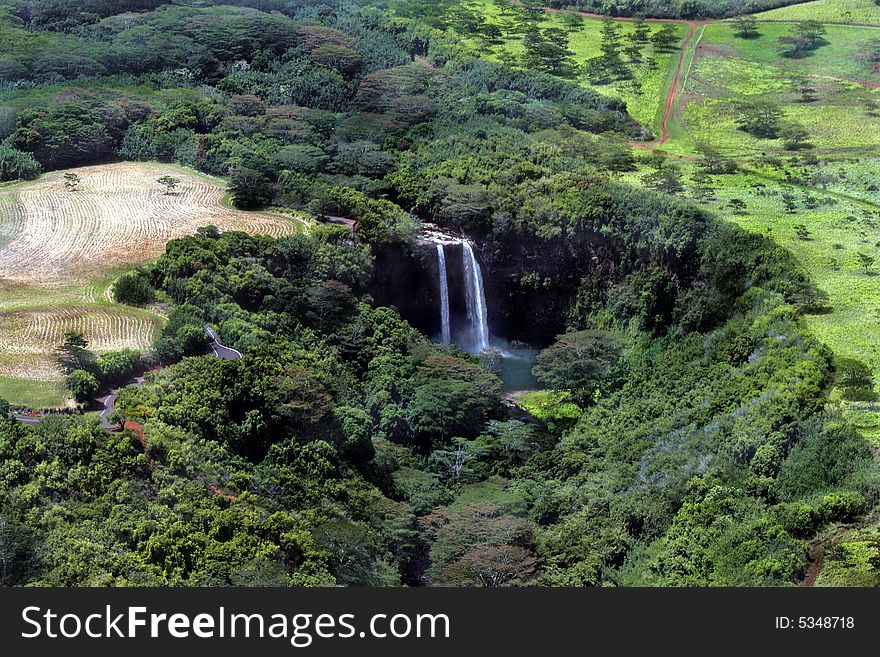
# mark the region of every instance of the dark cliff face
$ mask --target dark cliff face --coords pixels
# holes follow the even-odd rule
[[[385,245],[376,253],[371,292],[377,305],[395,307],[406,320],[425,335],[432,336],[440,332],[440,317],[438,273],[436,254],[428,245],[416,245],[415,249],[404,245]]]
[[[510,259],[494,259],[477,245],[476,252],[481,264],[488,310],[489,329],[492,337],[524,342],[539,347],[548,345],[557,334],[564,331],[564,322],[574,289],[563,295],[549,293],[541,286],[523,285],[518,264]],[[376,262],[371,290],[376,304],[396,307],[403,317],[424,334],[433,337],[441,332],[439,267],[436,244],[419,243],[411,248],[402,245],[385,247],[376,254]],[[468,345],[471,326],[466,314],[465,288],[466,284],[463,265],[463,250],[460,244],[445,244],[444,251],[446,260],[453,342]]]
[[[385,247],[377,254],[371,291],[377,304],[396,307],[403,317],[424,334],[432,337],[441,333],[439,263],[436,245],[428,243],[417,243],[414,247],[396,246]],[[447,265],[447,276],[450,306],[450,317],[454,338],[471,327],[466,316],[465,293],[465,282],[462,264],[462,246],[448,243],[444,248]]]

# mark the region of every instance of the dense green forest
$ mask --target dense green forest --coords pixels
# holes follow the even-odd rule
[[[42,171],[120,160],[173,162],[227,178],[232,202],[239,208],[281,207],[316,219],[313,231],[279,239],[206,228],[169,244],[161,258],[121,279],[137,302],[158,297],[174,311],[150,353],[92,354],[72,336],[63,355],[70,369],[107,388],[147,368],[145,384],[122,389],[114,418],[123,430],[106,432],[95,415],[49,417],[33,427],[21,423],[0,403],[0,583],[7,585],[346,585],[737,586],[793,584],[806,575],[808,544],[823,528],[864,518],[880,501],[880,478],[867,441],[825,405],[833,354],[804,329],[801,318],[822,300],[795,260],[769,238],[736,229],[685,199],[624,183],[636,162],[629,141],[646,135],[624,104],[551,73],[557,52],[540,50],[543,66],[515,68],[483,59],[434,19],[447,3],[283,0],[91,2],[0,0],[0,173],[3,181],[35,177]],[[473,240],[483,264],[493,332],[540,349],[534,368],[541,402],[517,408],[504,388],[497,353],[474,354],[428,339],[434,329],[411,289],[396,293],[429,259],[418,237],[424,221]],[[659,2],[575,3],[587,10],[699,17],[739,12],[741,3]],[[206,323],[244,358],[224,361],[207,355]],[[323,221],[337,216],[356,221],[356,229]]]

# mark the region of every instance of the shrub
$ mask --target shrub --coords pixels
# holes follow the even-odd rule
[[[849,491],[842,491],[833,493],[822,497],[819,509],[819,513],[824,522],[850,522],[855,520],[866,511],[866,506],[864,498],[857,493]]]
[[[97,378],[89,372],[82,370],[75,370],[67,377],[66,386],[74,399],[79,403],[86,403],[92,401],[99,388],[99,384]]]
[[[41,171],[40,165],[30,153],[26,153],[4,145],[0,144],[0,182],[4,182],[18,180],[31,180],[37,177]]]
[[[113,294],[114,298],[117,302],[133,306],[142,306],[153,302],[156,297],[156,292],[149,281],[147,277],[143,272],[135,271],[126,274],[119,278],[113,285]]]
[[[800,439],[782,464],[777,481],[778,491],[782,499],[791,500],[812,492],[826,490],[842,482],[844,478],[860,469],[870,461],[871,453],[867,443],[852,427],[841,421],[823,415],[804,424],[800,431]]]

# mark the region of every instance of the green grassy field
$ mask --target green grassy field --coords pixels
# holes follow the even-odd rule
[[[880,323],[874,319],[880,317],[880,278],[875,271],[865,272],[858,264],[858,253],[864,253],[880,260],[875,220],[868,214],[880,208],[850,201],[843,201],[815,189],[808,191],[801,187],[787,184],[781,180],[772,181],[774,175],[758,168],[756,174],[746,172],[720,178],[715,201],[708,206],[729,220],[749,230],[767,235],[790,250],[813,278],[818,287],[827,293],[832,313],[805,315],[805,321],[819,338],[831,346],[837,355],[861,359],[880,372]],[[782,197],[784,190],[795,195],[798,206],[792,213],[786,210]],[[734,214],[728,205],[734,197],[746,202],[744,214]],[[797,225],[805,225],[810,233],[805,240],[796,233]],[[807,208],[807,193],[816,199],[819,205],[815,208]]]
[[[880,393],[880,258],[880,205],[872,201],[877,192],[865,190],[874,174],[880,170],[880,159],[829,160],[807,168],[786,162],[781,169],[757,161],[741,162],[739,171],[733,174],[712,176],[713,198],[702,203],[704,208],[746,230],[767,236],[790,251],[828,300],[824,312],[803,315],[803,320],[817,338],[830,347],[836,359],[849,358],[865,363],[875,373],[875,392]],[[880,402],[843,400],[841,389],[831,387],[829,401],[850,419],[875,446],[880,447]],[[694,161],[681,160],[682,178],[687,188],[697,167]],[[875,264],[866,271],[859,263],[859,253],[875,258]],[[623,176],[626,181],[638,184],[646,169],[640,167],[639,171]],[[797,205],[790,212],[783,201],[783,194],[790,194]],[[730,202],[736,199],[745,203],[745,210],[735,211]],[[806,226],[807,234],[801,234],[801,226]],[[684,194],[693,195],[689,188]]]
[[[811,19],[820,21],[875,25],[880,26],[880,14],[877,10],[877,5],[871,0],[816,0],[812,2],[802,3],[760,13],[756,15],[759,20],[788,21],[807,20]]]
[[[593,85],[585,78],[579,77],[577,82],[604,95],[620,98],[626,101],[630,114],[641,123],[650,127],[658,133],[665,100],[679,52],[652,53],[649,46],[644,53],[654,58],[654,65],[645,64],[634,67],[636,87],[629,80],[603,85]],[[571,32],[569,46],[577,63],[582,64],[601,53],[600,49],[602,20],[585,18],[580,28]],[[510,61],[522,55],[524,48],[521,35],[512,35],[504,38],[502,43],[483,51],[483,56],[498,61]],[[476,0],[475,4],[490,23],[502,24],[503,18],[497,6],[489,0]],[[546,13],[541,28],[555,27],[565,29],[566,25],[560,13]],[[631,22],[618,21],[622,36],[634,30]],[[676,25],[679,37],[683,39],[688,27],[683,23]],[[476,49],[481,46],[474,40],[469,40]],[[656,23],[650,23],[653,30],[659,29]]]
[[[806,325],[840,357],[856,358],[880,373],[880,276],[859,267],[858,254],[880,259],[880,244],[877,233],[880,204],[880,117],[871,115],[868,99],[880,100],[880,74],[864,53],[880,44],[880,30],[857,26],[828,25],[824,44],[800,60],[781,57],[777,39],[791,32],[792,24],[760,23],[758,38],[744,39],[736,36],[730,23],[718,22],[706,25],[682,91],[679,128],[665,148],[674,153],[690,156],[692,143],[709,145],[723,154],[739,159],[740,171],[735,175],[715,176],[715,199],[706,205],[717,214],[746,229],[767,235],[790,250],[828,298],[830,313],[805,315]],[[770,100],[779,106],[785,119],[804,125],[820,161],[805,168],[796,162],[800,153],[784,151],[783,140],[754,138],[737,127],[738,102],[755,99]],[[880,6],[854,1],[808,3],[766,13],[781,21],[825,16],[820,10],[845,5],[864,22],[880,22]],[[856,419],[870,439],[880,445],[880,422],[873,403],[842,402],[838,390],[832,390],[830,397]],[[815,101],[804,103],[796,84],[805,78],[815,90]],[[783,204],[783,193],[792,194],[799,206],[791,213]],[[746,211],[736,214],[729,204],[733,198],[746,202]],[[783,167],[764,163],[765,155],[783,156]],[[807,240],[795,228],[800,225],[808,227]],[[687,161],[684,169],[691,174],[695,165]]]
[[[61,381],[42,381],[22,378],[0,377],[0,398],[4,399],[11,404],[39,408],[59,408],[64,405],[67,394]]]
[[[704,27],[693,63],[689,67],[677,111],[682,124],[666,147],[672,153],[691,154],[691,143],[708,145],[729,156],[745,157],[784,152],[782,139],[758,139],[737,128],[736,121],[741,114],[740,103],[759,99],[773,101],[783,110],[784,121],[794,121],[804,126],[817,150],[824,152],[863,151],[877,146],[877,135],[880,130],[880,116],[873,116],[870,103],[880,101],[880,75],[865,53],[880,48],[880,31],[861,27],[827,26],[826,43],[802,59],[791,59],[780,56],[778,39],[792,30],[789,24],[761,24],[759,38],[745,39],[736,36],[731,25],[716,22]],[[815,101],[803,102],[798,87],[799,81],[805,78],[815,91]]]

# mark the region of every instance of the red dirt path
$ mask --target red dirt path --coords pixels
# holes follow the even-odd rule
[[[680,52],[675,71],[673,80],[668,93],[663,116],[661,122],[661,137],[652,145],[657,146],[662,145],[669,139],[670,135],[668,127],[668,122],[674,108],[677,97],[682,65],[685,57],[686,49],[697,28],[699,23],[691,21],[686,21],[689,26],[689,29],[684,38],[680,47]]]
[[[812,561],[805,577],[802,581],[798,583],[798,587],[813,587],[818,575],[822,572],[823,562],[821,556],[818,556]]]

